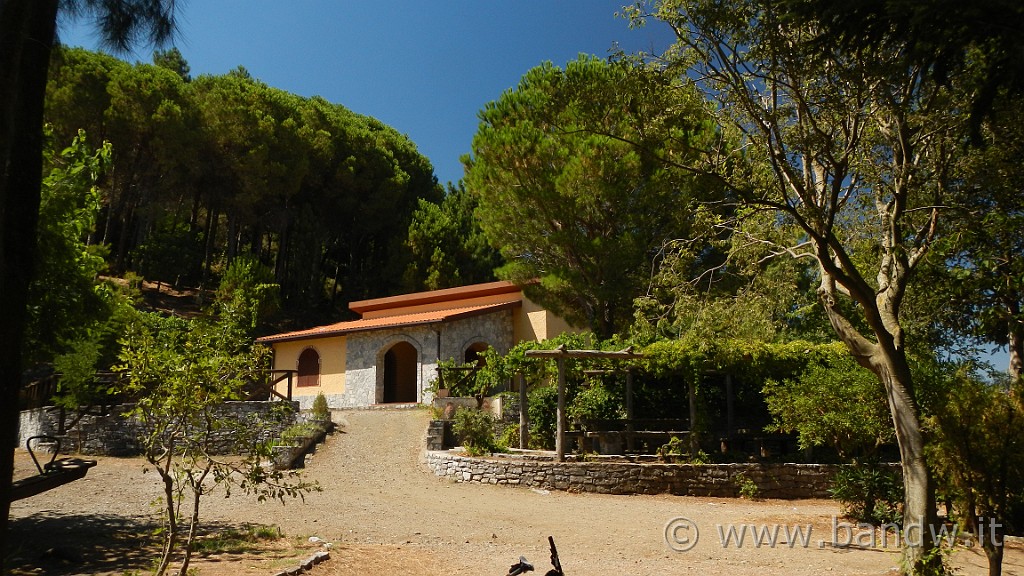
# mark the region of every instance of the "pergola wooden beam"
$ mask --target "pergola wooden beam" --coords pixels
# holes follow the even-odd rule
[[[524,353],[527,357],[546,358],[582,358],[615,359],[636,359],[643,358],[645,354],[633,352],[632,346],[620,351],[582,350],[568,350],[564,344],[552,350],[528,350]]]
[[[529,350],[524,353],[526,357],[556,360],[558,372],[558,393],[556,427],[556,461],[564,461],[565,453],[565,401],[566,379],[565,363],[568,358],[587,359],[605,359],[622,360],[644,358],[643,354],[633,352],[632,346],[620,351],[582,350],[568,350],[564,344],[552,350]],[[628,408],[631,408],[631,400],[627,400]],[[632,388],[631,377],[627,387]],[[521,410],[526,408],[521,406]]]

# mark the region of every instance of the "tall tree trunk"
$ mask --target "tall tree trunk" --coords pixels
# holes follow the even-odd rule
[[[217,232],[218,214],[216,208],[210,206],[207,211],[206,229],[203,263],[203,269],[202,278],[200,282],[200,288],[205,289],[211,273],[212,261]]]
[[[45,92],[59,0],[0,0],[0,320],[0,424],[3,444],[0,448],[0,573],[5,573],[3,562],[7,555],[8,525],[13,467],[13,447],[17,443],[22,365],[21,357],[26,319],[27,294],[33,271],[42,173],[42,123]]]
[[[987,534],[982,542],[982,545],[987,557],[989,569],[988,572],[989,576],[1001,576],[1002,572],[1002,565],[1004,549],[1003,542],[1001,534],[996,541],[992,538],[993,534]]]
[[[1012,381],[1017,382],[1024,374],[1024,324],[1016,320],[1020,317],[1019,305],[1014,301],[1010,308],[1010,315],[1011,321],[1008,332],[1008,343],[1009,361],[1008,372]]]
[[[834,301],[826,293],[822,299],[829,319],[841,341],[845,344],[858,364],[872,371],[884,385],[899,448],[905,493],[903,523],[905,533],[903,550],[906,569],[912,574],[928,574],[941,567],[941,558],[934,553],[936,547],[931,535],[933,530],[939,530],[935,505],[934,484],[926,462],[919,408],[913,394],[912,376],[905,354],[894,342],[895,338],[887,331],[880,329],[875,331],[880,343],[870,342],[856,330],[835,306]]]

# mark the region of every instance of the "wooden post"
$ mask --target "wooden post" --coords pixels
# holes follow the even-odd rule
[[[525,352],[527,358],[552,358],[556,359],[558,370],[558,398],[556,448],[556,457],[558,461],[564,461],[565,448],[564,444],[565,424],[565,402],[566,384],[565,363],[567,358],[618,359],[632,359],[644,357],[643,355],[634,353],[631,346],[619,352],[614,352],[595,350],[567,350],[564,344],[553,350],[529,350]]]
[[[519,390],[520,413],[519,426],[519,445],[520,449],[527,449],[529,442],[529,426],[528,403],[527,390],[525,376],[521,373],[517,374]]]
[[[690,424],[689,436],[690,442],[691,456],[695,455],[699,449],[699,444],[695,428],[697,415],[696,398],[696,383],[691,380],[688,384],[689,416]]]
[[[633,379],[633,369],[628,369],[626,373],[626,414],[627,422],[626,426],[627,450],[631,452],[635,450],[635,438],[632,433],[635,427],[633,421],[634,416]]]
[[[564,461],[565,457],[565,425],[566,383],[565,367],[566,360],[562,357],[558,357],[556,361],[558,373],[558,390],[557,409],[556,416],[557,420],[556,431],[556,460],[560,462]]]
[[[726,397],[727,411],[727,417],[726,421],[727,425],[727,429],[726,434],[727,438],[732,439],[735,431],[734,406],[734,384],[731,374],[726,374],[725,377]]]

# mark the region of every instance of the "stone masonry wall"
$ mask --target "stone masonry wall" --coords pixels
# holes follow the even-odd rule
[[[145,433],[145,427],[138,420],[126,418],[123,414],[131,409],[131,405],[119,405],[106,408],[102,414],[86,414],[62,438],[61,451],[92,455],[129,456],[141,453],[140,436]],[[278,437],[283,430],[295,422],[299,407],[297,402],[228,402],[223,405],[221,414],[230,420],[247,423],[250,428],[260,429],[259,440],[264,441]],[[23,447],[28,437],[36,435],[58,436],[61,410],[55,406],[21,412],[18,446]],[[226,438],[218,451],[222,453],[232,453],[237,451]],[[66,423],[70,424],[74,414],[66,416]]]
[[[832,479],[837,469],[837,465],[815,464],[749,463],[696,465],[684,464],[610,462],[556,462],[546,459],[498,458],[471,458],[444,451],[427,451],[426,462],[435,475],[451,478],[458,482],[525,486],[533,488],[611,494],[663,494],[724,497],[737,497],[745,478],[757,485],[759,497],[785,499],[812,498],[827,498]]]
[[[381,402],[383,398],[383,376],[379,369],[383,364],[383,357],[387,350],[399,342],[407,342],[417,350],[417,403],[430,403],[432,396],[427,389],[430,382],[436,378],[437,360],[450,358],[463,359],[466,348],[475,343],[485,342],[504,354],[513,344],[513,329],[512,310],[504,310],[493,313],[464,318],[436,325],[410,326],[353,333],[347,337],[345,394],[327,396],[329,407],[336,409],[363,407]]]

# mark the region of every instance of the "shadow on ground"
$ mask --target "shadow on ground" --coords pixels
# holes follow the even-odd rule
[[[149,517],[130,517],[98,514],[60,514],[49,511],[42,511],[27,517],[10,520],[10,555],[7,562],[12,574],[48,574],[56,575],[89,574],[150,569],[158,552],[158,540],[152,536],[157,526]]]
[[[35,575],[65,576],[87,574],[120,574],[153,571],[161,553],[162,538],[155,532],[160,525],[151,517],[96,514],[60,514],[53,511],[43,511],[30,516],[10,520],[11,551],[7,563],[11,574],[20,576]],[[251,525],[210,521],[199,525],[199,539],[245,528]],[[281,555],[271,551],[261,550],[257,543],[255,554],[271,559]],[[228,553],[240,553],[246,550],[223,549],[213,554]],[[193,555],[194,561],[209,555],[198,552]],[[273,544],[266,544],[267,549],[273,548]],[[174,562],[181,560],[176,554]]]

